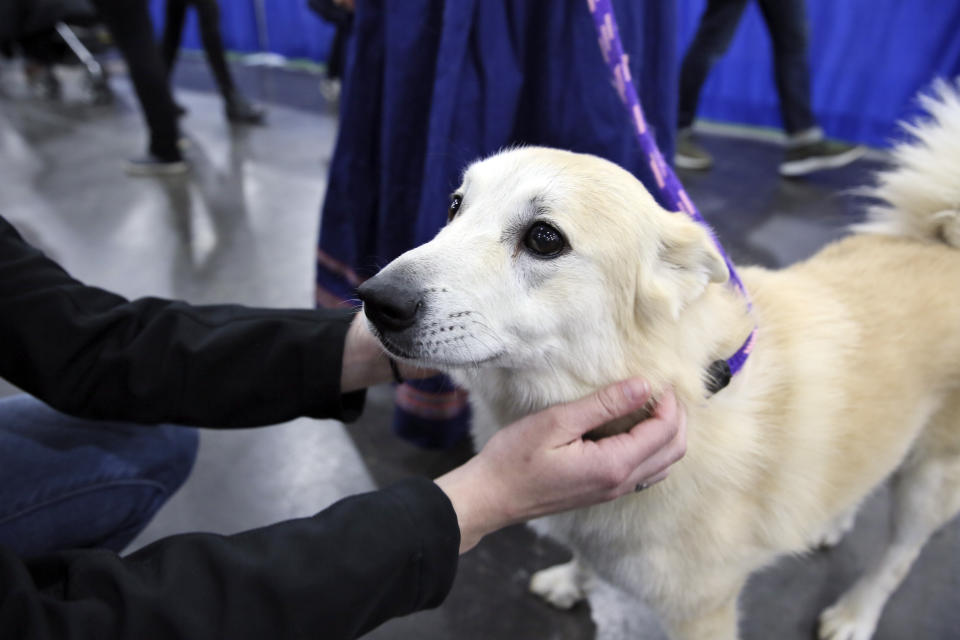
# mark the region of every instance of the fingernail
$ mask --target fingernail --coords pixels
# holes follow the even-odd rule
[[[649,394],[649,385],[645,380],[639,379],[632,379],[623,383],[622,388],[624,394],[628,401],[634,404],[646,401]]]

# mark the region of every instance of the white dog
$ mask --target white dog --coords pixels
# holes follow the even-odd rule
[[[659,612],[672,638],[688,640],[737,639],[737,597],[750,574],[782,555],[840,540],[865,497],[895,471],[893,510],[896,522],[891,544],[868,573],[821,616],[821,639],[868,640],[888,597],[896,589],[928,537],[960,509],[960,250],[960,96],[944,83],[925,103],[931,117],[912,128],[917,140],[895,151],[896,166],[881,175],[873,194],[881,199],[864,231],[830,245],[809,260],[777,272],[751,267],[741,272],[754,306],[728,283],[728,269],[704,228],[683,214],[664,211],[631,174],[599,158],[542,148],[511,149],[470,166],[452,200],[449,223],[432,241],[401,256],[360,289],[367,316],[386,349],[399,358],[449,371],[503,425],[555,403],[571,400],[622,378],[644,376],[656,390],[674,387],[688,415],[688,453],[663,483],[613,502],[536,521],[533,526],[573,547],[576,561],[535,574],[531,588],[559,606],[569,606],[582,595],[580,580],[591,570],[644,599]],[[710,394],[710,363],[732,356],[756,325],[759,336],[743,370],[718,392]],[[477,433],[481,445],[493,434]]]

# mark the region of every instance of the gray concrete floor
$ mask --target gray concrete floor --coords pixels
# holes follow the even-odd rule
[[[190,111],[183,125],[192,141],[193,174],[186,179],[127,179],[122,173],[122,158],[142,152],[145,136],[125,79],[114,79],[119,101],[108,107],[86,106],[78,97],[75,74],[68,73],[65,101],[54,105],[30,96],[15,65],[0,69],[0,210],[29,238],[83,280],[130,296],[160,295],[200,302],[234,302],[265,306],[310,306],[315,239],[328,159],[336,131],[335,111],[318,96],[315,76],[278,70],[236,68],[240,83],[251,95],[271,103],[268,127],[236,130],[227,126],[204,65],[188,58],[177,71],[178,98]],[[363,419],[347,428],[333,421],[297,420],[282,426],[236,432],[203,431],[198,464],[184,487],[162,510],[131,548],[176,532],[197,530],[227,533],[317,511],[342,496],[379,486],[410,474],[437,475],[469,456],[468,445],[446,452],[422,451],[387,434],[392,401],[388,388],[373,389]],[[369,635],[376,640],[417,639],[654,639],[662,636],[644,609],[605,589],[591,605],[558,613],[525,593],[531,572],[565,558],[565,552],[519,526],[492,535],[463,559],[452,593],[441,608],[392,621]],[[711,173],[682,175],[693,197],[737,261],[780,266],[810,255],[857,216],[856,203],[838,194],[865,179],[870,163],[798,181],[783,181],[775,173],[780,150],[770,143],[710,137],[706,141],[719,163]],[[816,615],[850,584],[887,538],[888,496],[881,489],[862,511],[854,531],[833,550],[785,560],[751,580],[743,600],[743,638],[812,639]],[[930,542],[907,580],[888,605],[876,636],[877,640],[954,640],[960,637],[960,525],[951,523]],[[0,395],[16,392],[0,381]]]

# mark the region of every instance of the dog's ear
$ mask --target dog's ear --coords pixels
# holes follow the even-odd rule
[[[656,301],[661,309],[665,309],[675,320],[688,304],[699,297],[710,283],[722,283],[728,280],[729,272],[726,264],[713,241],[707,228],[681,212],[664,214],[658,221],[662,223],[659,239],[659,251],[649,272],[640,278],[649,302]]]

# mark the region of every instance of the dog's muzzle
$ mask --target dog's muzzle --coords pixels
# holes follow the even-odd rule
[[[424,301],[419,291],[409,285],[409,280],[403,272],[392,272],[388,270],[364,282],[357,290],[357,295],[364,304],[364,311],[368,319],[377,329],[386,334],[399,333],[413,326],[424,312]]]

